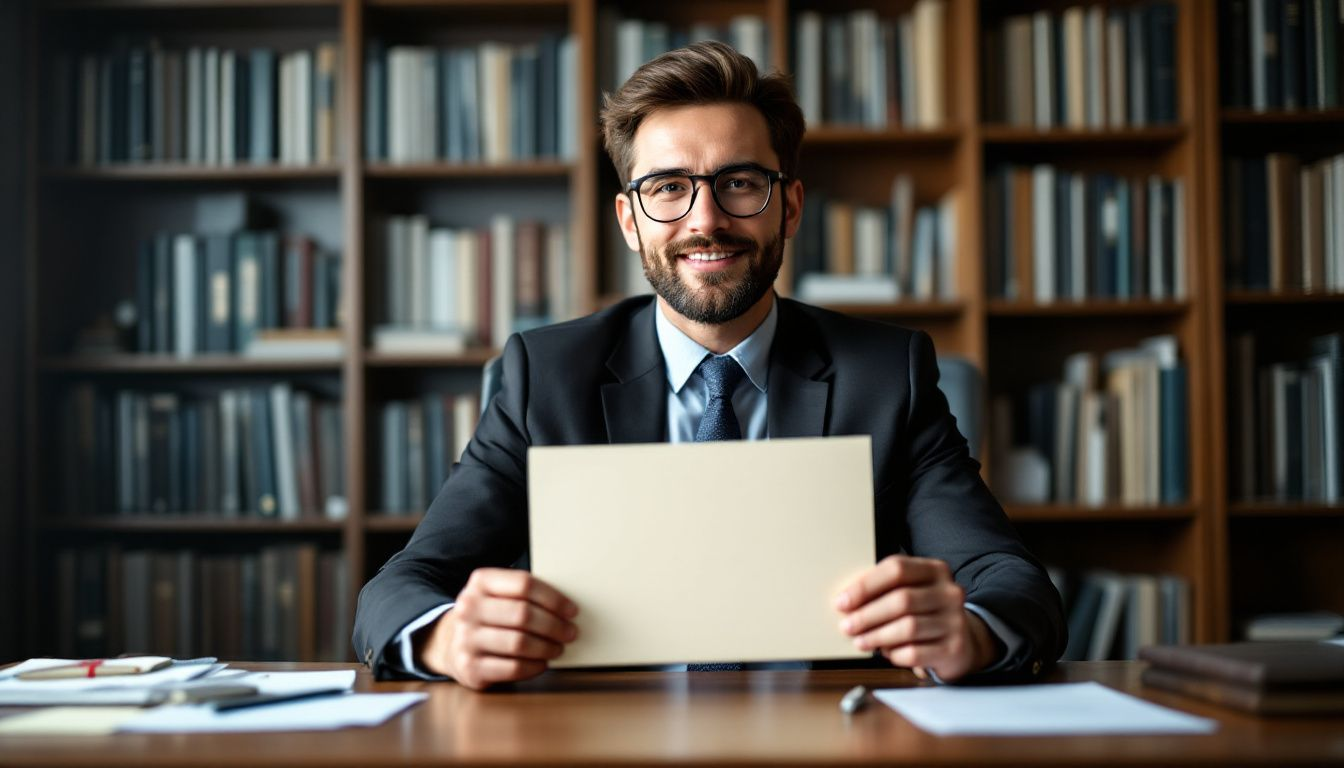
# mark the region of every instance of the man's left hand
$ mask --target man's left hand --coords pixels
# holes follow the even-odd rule
[[[895,555],[886,558],[861,574],[835,597],[835,606],[841,613],[840,630],[854,639],[855,647],[861,650],[877,650],[894,665],[918,670],[931,668],[942,680],[951,681],[987,667],[995,661],[999,652],[997,643],[989,629],[979,617],[965,609],[965,592],[953,579],[948,565],[941,560]]]

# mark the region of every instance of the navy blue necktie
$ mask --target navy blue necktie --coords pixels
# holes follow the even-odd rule
[[[704,413],[695,437],[696,442],[723,440],[742,440],[741,428],[732,406],[732,394],[746,374],[737,361],[729,356],[714,357],[708,355],[699,366],[701,376],[705,382],[707,395]]]
[[[706,385],[707,398],[703,416],[695,437],[696,442],[723,440],[738,440],[742,438],[741,429],[731,403],[732,395],[745,373],[736,360],[728,356],[717,357],[709,356],[698,367]],[[718,671],[741,671],[742,663],[711,663],[707,664],[687,664],[687,672]]]

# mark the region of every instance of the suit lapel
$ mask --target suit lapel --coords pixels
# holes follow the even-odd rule
[[[657,341],[653,315],[657,302],[651,301],[632,316],[627,333],[617,345],[606,364],[618,381],[602,385],[601,394],[608,437],[610,444],[666,442],[666,379],[662,354]]]
[[[767,411],[768,434],[772,438],[824,436],[831,384],[827,379],[829,364],[823,353],[824,347],[814,326],[792,301],[779,299],[779,321],[772,346]]]

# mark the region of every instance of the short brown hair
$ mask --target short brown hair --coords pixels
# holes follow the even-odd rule
[[[744,103],[753,106],[762,114],[768,127],[772,148],[778,156],[782,171],[790,178],[795,178],[800,146],[805,127],[803,114],[793,96],[789,76],[776,72],[761,76],[752,60],[724,43],[711,41],[696,43],[664,54],[643,65],[613,94],[605,94],[600,118],[605,147],[624,183],[628,182],[634,165],[633,142],[638,127],[649,114],[660,108],[721,103]]]

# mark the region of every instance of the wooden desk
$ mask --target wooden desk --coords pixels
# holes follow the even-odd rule
[[[853,684],[887,687],[915,684],[913,676],[901,671],[658,673],[553,673],[509,691],[474,693],[452,684],[375,683],[361,667],[357,687],[364,691],[427,691],[431,699],[379,728],[307,733],[215,735],[124,735],[78,738],[11,737],[0,740],[0,766],[267,766],[276,765],[353,766],[450,764],[583,766],[628,764],[763,765],[1202,765],[1206,766],[1344,764],[1344,718],[1258,719],[1140,687],[1140,664],[1121,662],[1065,664],[1053,674],[1052,682],[1094,680],[1188,712],[1217,718],[1222,724],[1216,735],[1037,738],[939,738],[923,733],[879,703],[847,718],[837,710],[840,697]],[[339,665],[245,665],[269,669],[331,669]]]

